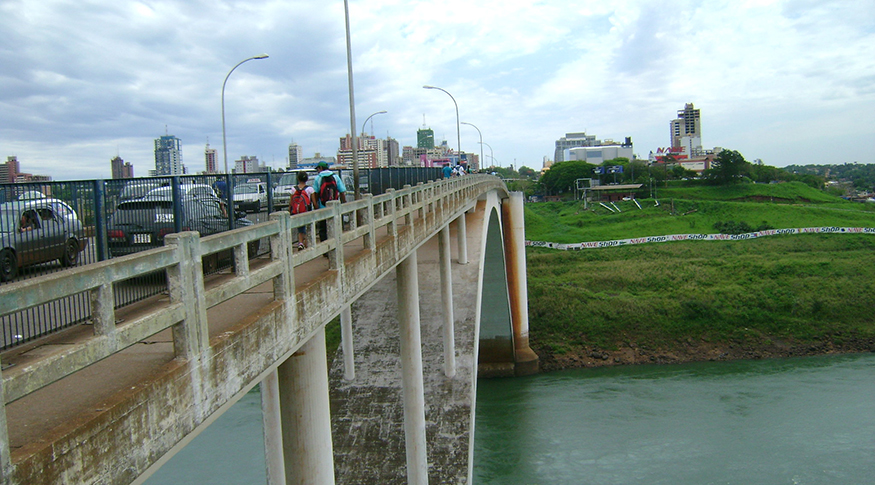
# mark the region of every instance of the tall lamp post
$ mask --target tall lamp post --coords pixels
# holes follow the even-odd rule
[[[439,87],[428,85],[424,85],[423,88],[426,89],[436,89],[442,91],[448,95],[453,100],[455,107],[456,111],[457,123],[457,144],[459,160],[459,163],[461,163],[461,156],[460,131],[460,122],[458,106],[457,102],[451,94],[445,90]]]
[[[481,145],[481,152],[482,150],[482,145],[486,144],[485,145],[490,148],[490,153],[491,153],[490,157],[492,161],[493,167],[495,160],[493,154],[493,150],[491,146],[487,143],[481,141],[480,143]]]
[[[265,59],[269,57],[267,54],[262,54],[256,56],[250,57],[241,61],[232,68],[225,77],[223,82],[221,99],[222,109],[222,119],[223,141],[223,146],[224,168],[226,174],[229,174],[228,168],[227,153],[225,119],[225,108],[224,97],[227,81],[233,71],[242,64],[251,60],[260,59]]]
[[[382,114],[386,114],[388,112],[384,110],[373,113],[369,116],[367,117],[362,126],[362,131],[361,131],[364,136],[365,133],[365,127],[367,123],[370,119],[376,115]]]
[[[483,158],[483,147],[482,134],[478,127],[475,125],[471,123],[465,122],[461,122],[461,124],[464,124],[469,125],[475,128],[478,132],[480,139],[481,151],[481,155],[480,160],[482,164]],[[478,169],[480,168],[479,166]]]

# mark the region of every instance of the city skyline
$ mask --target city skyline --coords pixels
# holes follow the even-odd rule
[[[440,86],[457,100],[461,121],[475,125],[492,148],[497,165],[539,168],[544,157],[552,159],[556,140],[568,133],[584,132],[619,141],[630,135],[639,158],[670,144],[665,124],[687,103],[694,103],[707,130],[703,148],[726,147],[773,166],[814,163],[874,162],[875,91],[871,89],[875,68],[875,7],[865,1],[831,2],[782,1],[737,3],[678,1],[579,2],[573,5],[557,0],[532,3],[429,1],[406,4],[390,1],[351,1],[350,8],[357,130],[370,114],[385,110],[364,127],[370,136],[395,138],[401,146],[417,146],[416,131],[423,126],[433,129],[436,141],[456,145],[456,115],[451,99],[422,85]],[[52,173],[56,179],[110,178],[110,160],[117,154],[143,174],[154,165],[154,138],[168,131],[184,141],[183,150],[200,160],[208,139],[220,152],[222,80],[239,61],[264,52],[271,57],[243,64],[229,77],[225,96],[229,161],[248,154],[275,168],[285,166],[292,140],[307,154],[337,154],[338,140],[350,131],[343,4],[300,1],[280,4],[255,0],[242,9],[205,2],[117,3],[98,1],[73,8],[63,1],[9,3],[0,22],[10,49],[0,51],[5,76],[0,77],[0,157],[15,156],[34,173]],[[461,150],[480,154],[478,131],[461,126]],[[200,161],[186,163],[193,172],[202,170]]]

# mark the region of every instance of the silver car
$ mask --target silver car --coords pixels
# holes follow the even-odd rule
[[[57,260],[64,266],[73,266],[78,262],[80,253],[84,250],[87,244],[82,224],[72,209],[62,202],[55,199],[32,199],[3,203],[0,208],[0,281],[9,281],[17,276],[19,268]]]

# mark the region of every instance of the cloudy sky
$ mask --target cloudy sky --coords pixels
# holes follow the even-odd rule
[[[585,131],[602,139],[631,137],[639,157],[669,145],[669,120],[690,101],[701,111],[704,146],[737,149],[749,160],[762,159],[766,164],[875,162],[875,8],[873,0],[704,0],[578,1],[562,0],[349,0],[357,132],[370,114],[386,109],[365,126],[367,133],[396,138],[401,145],[415,145],[416,130],[424,124],[456,147],[456,113],[449,95],[421,87],[427,84],[445,88],[457,101],[461,120],[477,125],[497,164],[541,168],[544,156],[552,158],[555,141],[566,133]],[[222,151],[221,87],[226,74],[238,61],[266,52],[270,58],[244,63],[230,76],[225,94],[228,159],[254,155],[274,167],[285,166],[289,142],[301,144],[305,156],[336,153],[339,138],[350,131],[350,118],[343,0],[244,0],[0,0],[0,157],[17,155],[23,172],[52,175],[57,181],[110,176],[109,160],[117,154],[134,165],[136,176],[154,168],[153,140],[167,132],[182,139],[184,163],[192,173],[204,170],[203,153],[206,142]],[[462,150],[479,153],[479,135],[472,126],[461,125]]]

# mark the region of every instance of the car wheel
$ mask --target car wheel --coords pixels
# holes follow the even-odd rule
[[[9,281],[15,278],[17,274],[17,260],[15,255],[11,250],[7,249],[0,252],[0,280],[5,281]]]
[[[60,259],[61,265],[68,267],[73,266],[78,263],[79,255],[79,244],[76,240],[71,238],[65,243],[64,252],[63,256]]]

